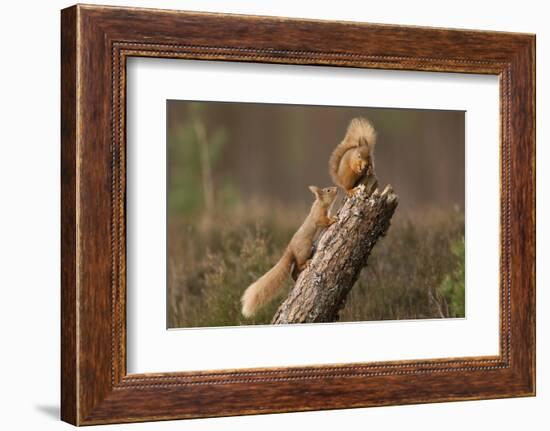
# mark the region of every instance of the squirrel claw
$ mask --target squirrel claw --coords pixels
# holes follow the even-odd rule
[[[359,188],[360,187],[354,187],[354,188],[347,190],[346,191],[347,196],[351,198],[352,197],[358,192]]]

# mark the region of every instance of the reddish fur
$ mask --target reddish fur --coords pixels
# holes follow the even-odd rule
[[[373,173],[374,167],[374,148],[376,144],[376,131],[370,122],[363,118],[356,118],[351,120],[344,138],[338,146],[334,149],[329,161],[329,172],[335,184],[339,186],[349,193],[367,172]]]
[[[290,273],[293,263],[295,272],[303,271],[311,257],[313,241],[318,231],[322,228],[330,225],[336,220],[329,215],[330,208],[337,194],[337,189],[333,187],[322,189],[311,185],[310,190],[315,194],[316,198],[306,219],[294,235],[280,260],[266,273],[246,289],[241,299],[242,307],[242,313],[246,318],[254,315],[256,311],[271,300],[279,289],[283,287],[285,281]]]

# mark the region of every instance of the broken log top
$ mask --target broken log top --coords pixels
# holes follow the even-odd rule
[[[272,320],[274,324],[329,322],[337,321],[339,312],[343,306],[347,296],[358,277],[379,237],[385,235],[398,202],[398,198],[389,185],[380,193],[377,189],[372,191],[376,183],[358,186],[356,193],[345,201],[337,215],[338,221],[328,228],[321,236],[315,253],[306,269],[299,276],[294,287],[276,312]]]

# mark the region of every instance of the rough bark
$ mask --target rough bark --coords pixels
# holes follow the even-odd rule
[[[361,185],[353,197],[347,199],[337,214],[338,220],[321,235],[314,255],[308,266],[299,276],[293,288],[272,319],[272,324],[327,322],[337,321],[340,310],[343,306],[347,296],[358,277],[379,237],[384,236],[390,225],[390,221],[398,202],[397,196],[388,185],[381,194],[378,189],[371,191],[377,186],[374,180],[366,185]]]

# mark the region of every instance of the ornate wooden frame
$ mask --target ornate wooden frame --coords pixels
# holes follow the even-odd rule
[[[535,35],[232,15],[77,5],[62,11],[61,41],[62,55],[62,220],[62,339],[61,418],[75,425],[358,407],[535,395]],[[125,95],[126,58],[136,56],[370,68],[493,74],[500,76],[501,136],[501,185],[500,352],[499,356],[300,367],[127,375],[125,363]]]

